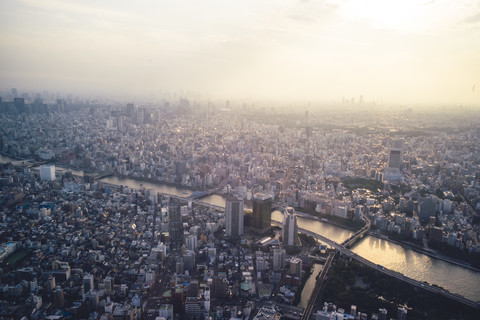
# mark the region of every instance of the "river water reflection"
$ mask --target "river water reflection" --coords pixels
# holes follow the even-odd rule
[[[384,266],[389,269],[399,272],[418,281],[424,281],[441,286],[453,293],[457,293],[471,300],[480,302],[480,273],[431,257],[403,247],[389,241],[368,236],[355,246],[352,251],[373,262]],[[353,234],[352,231],[322,222],[299,217],[298,226],[326,237],[338,243],[342,242]],[[192,191],[181,188],[127,178],[113,176],[101,179],[101,181],[119,185],[126,185],[133,188],[139,188],[141,184],[146,188],[152,188],[161,193],[170,194],[183,197],[188,197]],[[225,206],[225,197],[218,195],[212,195],[201,199],[202,201],[219,206]],[[283,218],[283,213],[275,209],[272,213],[272,220],[281,222]]]
[[[480,302],[480,273],[469,269],[458,266],[442,260],[430,257],[426,255],[403,247],[389,241],[371,236],[367,236],[351,250],[368,260],[392,270],[399,272],[409,277],[419,281],[426,281],[444,288],[453,293],[459,294],[469,299]]]
[[[326,223],[314,220],[298,217],[297,220],[298,227],[314,232],[323,236],[338,243],[342,243],[343,241],[347,239],[355,233],[347,229],[342,228]],[[283,213],[277,210],[272,212],[272,220],[283,222]]]
[[[323,266],[319,264],[315,264],[314,263],[312,272],[310,276],[307,280],[301,294],[300,303],[299,301],[298,307],[306,308],[307,305],[310,298],[315,287],[316,282],[316,278],[317,276],[323,268]]]

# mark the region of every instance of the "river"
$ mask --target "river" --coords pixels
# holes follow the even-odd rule
[[[317,275],[319,274],[323,267],[323,265],[317,264],[313,264],[313,269],[311,274],[307,280],[301,294],[300,302],[297,306],[299,307],[306,308],[306,307],[314,289],[315,288],[316,280]]]
[[[449,263],[403,247],[389,241],[371,236],[367,236],[352,249],[352,251],[373,262],[384,266],[389,269],[399,272],[418,281],[425,281],[442,287],[453,293],[459,294],[471,300],[480,302],[480,273],[460,266]],[[134,188],[139,188],[141,184],[146,188],[151,188],[161,193],[174,195],[187,198],[192,192],[188,189],[157,183],[143,181],[130,178],[124,178],[112,176],[99,180],[116,185],[124,185]],[[299,217],[297,226],[322,235],[338,243],[342,242],[353,234],[352,231],[330,224]],[[220,206],[225,206],[225,197],[218,195],[211,195],[200,199],[205,202]],[[272,220],[282,221],[284,215],[279,211],[272,211]],[[0,163],[15,161],[15,159],[0,154]],[[81,171],[74,171],[75,174],[83,175]]]
[[[377,264],[381,264],[387,268],[401,273],[418,281],[425,281],[442,287],[453,293],[459,294],[470,300],[480,302],[480,273],[454,264],[449,263],[403,247],[386,240],[371,236],[367,236],[354,247],[352,251]],[[298,217],[298,226],[308,230],[322,235],[338,243],[342,242],[354,233],[350,230],[319,221]],[[112,176],[99,180],[105,182],[118,185],[126,185],[133,188],[139,188],[141,183],[145,188],[152,188],[159,192],[184,197],[188,197],[192,191],[182,188],[127,178],[121,178]],[[225,206],[225,197],[217,195],[213,195],[200,199],[205,202],[220,206]],[[272,212],[272,220],[282,221],[284,215],[278,210]]]
[[[390,269],[401,273],[413,279],[420,281],[426,281],[431,284],[435,284],[453,293],[459,294],[470,300],[480,302],[480,273],[430,256],[405,248],[389,241],[372,236],[367,236],[358,243],[352,250],[352,251],[366,259]]]

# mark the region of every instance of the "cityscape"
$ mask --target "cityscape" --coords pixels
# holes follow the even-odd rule
[[[5,0],[0,2],[0,263],[0,320],[476,320],[480,319],[480,31],[480,1],[470,0],[437,1],[333,0],[217,1]]]
[[[475,318],[480,309],[480,223],[479,111],[447,109],[418,112],[406,107],[368,112],[365,107],[353,108],[348,103],[316,114],[308,109],[297,113],[279,110],[273,116],[265,110],[246,105],[232,106],[228,102],[164,101],[158,105],[114,104],[110,102],[94,102],[71,96],[60,98],[48,92],[33,95],[13,89],[3,93],[1,109],[1,164],[2,318],[61,319],[339,319],[404,319],[454,317]],[[379,297],[369,279],[395,280],[417,295],[441,301],[445,309],[434,311],[412,299],[411,294],[401,295],[391,286]],[[370,297],[363,304],[345,293],[359,290]],[[342,294],[336,292],[341,284],[346,285]]]

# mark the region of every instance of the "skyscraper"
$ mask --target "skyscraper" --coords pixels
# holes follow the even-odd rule
[[[398,181],[402,179],[402,175],[400,170],[403,160],[403,141],[399,140],[396,140],[392,142],[389,152],[388,166],[385,171],[384,179],[388,181]]]
[[[292,275],[296,276],[301,277],[302,267],[302,260],[296,257],[292,257],[290,261],[290,266],[289,273]]]
[[[285,249],[282,249],[277,247],[273,249],[273,266],[274,270],[282,270],[285,266],[285,259],[286,253]]]
[[[263,231],[270,228],[271,224],[271,218],[272,198],[270,195],[262,193],[256,193],[253,197],[253,222],[252,226],[257,229]]]
[[[402,163],[403,159],[403,143],[401,140],[397,140],[393,142],[389,152],[389,158],[388,167],[391,168],[397,168],[399,169]]]
[[[290,207],[286,207],[284,214],[283,223],[283,244],[286,246],[293,246],[297,244],[297,238],[298,232],[297,219],[296,214],[294,208]]]
[[[183,230],[182,219],[179,205],[173,205],[169,207],[169,225],[170,241],[170,245],[171,249],[178,249],[182,246],[183,242]]]
[[[226,200],[226,210],[225,214],[226,220],[226,236],[234,238],[238,238],[243,235],[244,221],[244,212],[243,208],[244,204],[242,199],[238,199],[232,196],[228,196]]]
[[[92,274],[86,274],[83,279],[84,292],[85,294],[93,292],[94,288],[94,278]]]

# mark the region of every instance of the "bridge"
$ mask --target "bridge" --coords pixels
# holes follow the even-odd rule
[[[415,286],[441,295],[469,306],[476,309],[480,309],[480,303],[467,299],[460,295],[452,293],[442,288],[412,279],[398,272],[386,268],[380,265],[374,263],[360,256],[341,245],[323,236],[302,228],[298,228],[299,232],[301,232],[311,236],[333,247],[343,254],[357,261],[378,271]]]
[[[389,269],[363,258],[341,244],[339,244],[334,241],[314,232],[299,227],[298,231],[313,237],[314,238],[333,247],[341,253],[357,261],[378,271],[415,286],[444,296],[448,298],[459,302],[476,309],[480,309],[480,303],[468,299],[458,294],[452,293],[442,288],[423,282],[415,280],[395,271]],[[277,221],[272,221],[272,224],[279,225],[281,226],[281,223]],[[367,233],[363,229],[358,232],[358,235]],[[355,236],[347,240],[343,243],[347,243],[352,240]],[[311,299],[314,297],[313,294]]]
[[[360,240],[364,237],[365,234],[369,232],[371,226],[371,222],[369,218],[365,217],[366,223],[366,225],[352,236],[348,239],[345,240],[341,245],[346,248],[349,249]]]
[[[192,193],[189,197],[189,198],[194,200],[197,199],[214,194],[215,193],[218,191],[218,188],[213,188],[213,189],[202,191],[196,191],[192,192]]]

